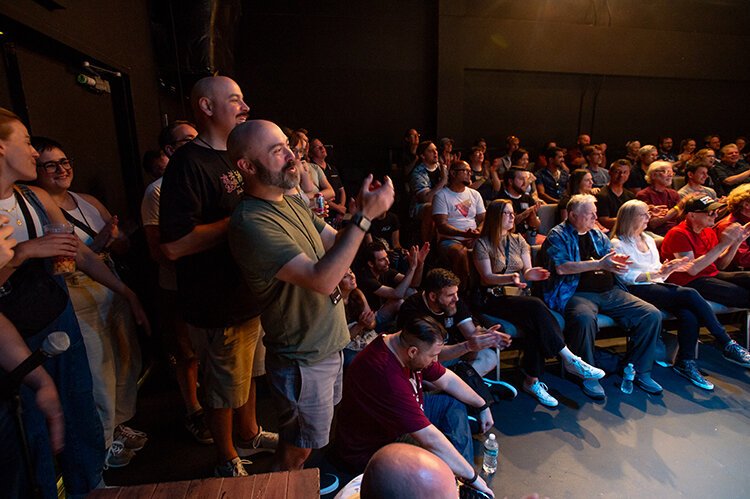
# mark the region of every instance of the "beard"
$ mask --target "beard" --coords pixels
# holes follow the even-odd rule
[[[300,178],[300,174],[298,169],[293,173],[288,170],[295,166],[294,161],[290,161],[284,166],[280,172],[273,172],[260,162],[256,160],[255,164],[257,167],[257,177],[260,182],[266,185],[278,187],[287,190],[297,187],[299,184]]]

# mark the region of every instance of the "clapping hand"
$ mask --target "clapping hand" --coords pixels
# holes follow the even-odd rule
[[[684,271],[689,264],[691,260],[687,257],[683,257],[670,260],[665,260],[662,265],[659,271],[660,276],[666,279],[670,274],[676,271]]]
[[[534,267],[526,270],[524,274],[525,281],[540,281],[548,279],[551,273],[548,270],[541,267]]]
[[[628,255],[618,254],[613,250],[599,260],[600,267],[605,270],[618,274],[624,274],[628,269],[629,264],[632,263]]]

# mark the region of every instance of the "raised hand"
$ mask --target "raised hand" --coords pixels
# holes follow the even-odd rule
[[[429,242],[425,242],[418,252],[418,263],[423,264],[425,261],[427,256],[428,256],[430,249],[430,244]]]
[[[364,181],[358,199],[358,203],[362,210],[363,215],[371,220],[377,218],[388,210],[393,203],[395,195],[393,184],[390,178],[386,176],[383,184],[371,191],[370,188],[373,183],[373,177],[371,173]]]

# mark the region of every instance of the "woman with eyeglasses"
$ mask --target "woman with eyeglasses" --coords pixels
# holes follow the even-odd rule
[[[132,311],[141,314],[140,303],[132,292],[121,295],[82,272],[76,271],[65,276],[73,306],[84,338],[94,385],[93,392],[104,430],[105,443],[108,449],[106,465],[110,467],[120,467],[128,464],[135,451],[143,447],[147,439],[146,435],[123,425],[135,415],[138,377],[141,370],[141,354]],[[43,189],[62,212],[65,219],[74,226],[75,234],[101,261],[110,263],[110,268],[115,269],[107,252],[117,246],[125,248],[128,240],[119,232],[117,219],[93,196],[72,192],[70,188],[75,175],[73,165],[60,144],[48,138],[36,137],[31,140],[38,153],[36,184]]]
[[[44,189],[23,184],[36,179],[39,171],[35,165],[39,154],[32,146],[27,129],[16,115],[0,107],[0,212],[8,218],[16,241],[13,258],[0,271],[0,310],[17,328],[31,351],[38,349],[46,337],[53,331],[66,331],[71,343],[65,352],[45,362],[45,367],[53,379],[59,393],[65,419],[65,446],[58,459],[68,495],[83,496],[100,484],[106,451],[101,424],[92,395],[92,381],[85,347],[64,279],[52,272],[52,258],[57,257],[75,258],[77,267],[105,285],[128,297],[140,323],[148,327],[145,314],[133,292],[113,275],[104,263],[72,234],[43,234],[43,226],[50,223],[66,223],[61,211]],[[55,464],[45,423],[45,415],[37,408],[32,390],[22,389],[23,420],[38,484],[44,498],[57,498]],[[21,460],[17,455],[12,467],[6,462],[0,469],[0,482],[7,484],[25,484]],[[0,405],[0,419],[8,420],[3,413],[4,407]],[[6,480],[7,476],[17,474],[17,478]],[[24,497],[31,495],[28,491],[17,496]]]
[[[571,352],[565,344],[559,324],[541,299],[524,294],[529,282],[546,280],[549,276],[549,271],[540,267],[532,267],[530,249],[523,237],[514,233],[514,214],[512,202],[502,199],[493,201],[488,206],[480,238],[476,241],[473,252],[474,264],[480,276],[482,296],[482,309],[487,314],[512,323],[524,331],[524,351],[522,366],[525,377],[522,388],[545,406],[554,407],[558,405],[558,401],[548,393],[548,387],[539,380],[546,358],[560,355],[564,366],[567,371],[583,379],[601,379],[604,375],[603,371],[586,363]]]
[[[691,267],[698,271],[699,259],[690,261],[687,256],[661,261],[654,239],[645,232],[650,218],[647,204],[639,200],[629,200],[620,207],[613,231],[612,247],[619,253],[628,255],[631,261],[627,273],[621,276],[628,286],[630,293],[677,318],[679,352],[673,368],[677,373],[691,381],[694,385],[706,390],[713,390],[714,385],[703,377],[696,364],[696,349],[700,327],[706,327],[729,355],[740,359],[748,355],[747,351],[731,340],[709,305],[697,290],[665,281],[673,274],[690,272]],[[692,215],[712,219],[710,212],[692,212]],[[708,199],[709,207],[713,200]]]

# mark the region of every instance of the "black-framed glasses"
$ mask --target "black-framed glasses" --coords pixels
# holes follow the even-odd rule
[[[38,167],[43,169],[49,174],[55,174],[60,168],[64,171],[70,171],[72,168],[72,158],[61,158],[60,160],[54,161],[48,161],[43,163]]]

